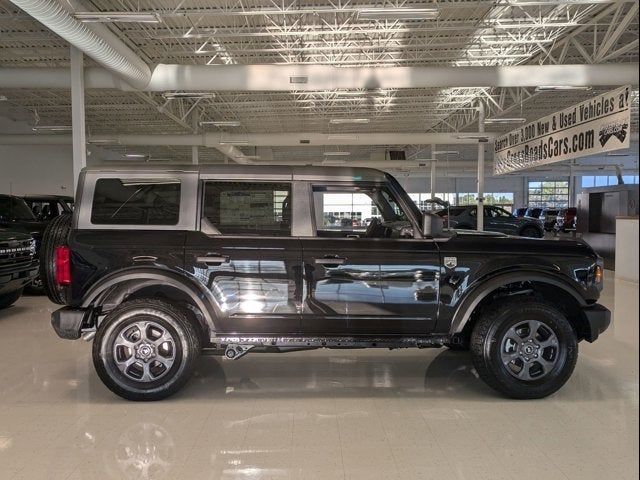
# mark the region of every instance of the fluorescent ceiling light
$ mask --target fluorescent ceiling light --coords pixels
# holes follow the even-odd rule
[[[574,27],[579,25],[579,23],[574,21],[560,22],[531,22],[529,19],[525,22],[501,23],[497,23],[491,24],[491,28],[504,29],[518,29],[541,28],[559,28]]]
[[[431,155],[441,155],[445,154],[447,155],[451,154],[456,155],[460,153],[457,151],[435,151],[431,153],[433,154]]]
[[[436,5],[432,7],[418,8],[407,8],[403,7],[395,8],[371,8],[363,9],[358,11],[358,18],[365,20],[417,20],[434,19],[438,17],[440,13],[439,9]]]
[[[261,156],[259,155],[244,155],[242,156],[236,156],[233,158],[240,159],[253,160],[257,160],[261,159]]]
[[[215,93],[211,92],[165,92],[161,95],[167,100],[172,99],[177,99],[181,98],[186,99],[196,99],[215,98]]]
[[[488,118],[484,120],[485,125],[486,124],[505,124],[524,123],[526,122],[526,118],[519,117],[515,117],[513,118]]]
[[[219,141],[218,143],[221,145],[249,145],[250,143],[249,141],[245,140],[230,140],[226,141]]]
[[[123,157],[128,158],[146,158],[147,156],[146,154],[132,153],[127,153],[123,154]]]
[[[200,124],[198,125],[203,126],[211,125],[219,127],[237,127],[241,126],[241,122],[239,121],[202,121],[198,123]]]
[[[334,119],[330,119],[329,123],[332,124],[366,124],[370,123],[370,119],[366,118],[332,118]]]
[[[161,18],[156,13],[148,12],[78,12],[73,15],[78,20],[85,23],[110,23],[114,22],[121,23],[161,23]]]
[[[535,92],[556,91],[564,91],[573,90],[584,91],[588,91],[593,88],[589,86],[581,86],[559,85],[546,85],[544,86],[540,86],[536,87]]]
[[[345,151],[328,151],[323,153],[325,157],[326,156],[350,156],[351,154],[351,152]]]
[[[68,125],[37,125],[33,127],[32,126],[32,130],[36,132],[43,131],[70,131],[72,130],[72,126]]]

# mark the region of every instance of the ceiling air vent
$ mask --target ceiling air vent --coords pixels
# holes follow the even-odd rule
[[[290,76],[290,84],[307,84],[308,82],[308,76]]]
[[[303,144],[310,144],[310,140],[308,139],[302,139],[298,141],[300,142],[298,143]]]

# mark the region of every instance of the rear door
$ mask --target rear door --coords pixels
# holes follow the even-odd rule
[[[235,180],[204,179],[201,184],[201,224],[199,230],[188,235],[186,253],[186,268],[208,291],[217,309],[218,325],[220,332],[231,334],[295,334],[299,332],[302,289],[301,245],[299,240],[291,236],[292,185],[289,179],[260,182]]]

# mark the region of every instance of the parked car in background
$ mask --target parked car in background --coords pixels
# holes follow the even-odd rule
[[[23,198],[11,195],[0,194],[0,227],[14,232],[18,232],[29,235],[35,240],[36,253],[39,255],[40,251],[40,246],[43,234],[50,220],[38,219]],[[42,278],[39,274],[30,284],[26,285],[26,289],[30,292],[40,294],[44,293],[44,286]]]
[[[533,218],[525,217],[519,218],[502,208],[489,205],[484,206],[484,230],[503,233],[510,235],[522,236],[533,238],[541,238],[545,235],[542,221]],[[437,212],[438,215],[449,221],[450,228],[461,230],[475,230],[477,227],[477,210],[476,206],[458,206]]]
[[[564,211],[562,215],[558,216],[555,227],[556,231],[568,232],[577,230],[576,229],[577,211],[577,207],[569,207]]]
[[[49,221],[58,216],[64,213],[72,213],[73,209],[74,201],[73,197],[57,195],[24,195],[23,198],[34,214],[37,219],[41,221]]]
[[[0,229],[0,309],[7,308],[18,300],[22,293],[25,286],[29,285],[34,279],[38,275],[39,269],[38,261],[36,255],[35,242],[32,237],[27,234]]]
[[[553,231],[557,222],[558,217],[562,212],[558,209],[545,209],[542,215],[539,219],[544,222],[544,230],[549,232]]]
[[[525,214],[526,217],[528,217],[536,219],[540,219],[543,214],[544,209],[540,207],[532,207],[528,208]]]
[[[514,211],[514,215],[519,218],[526,216],[526,215],[528,208],[524,207],[520,208],[519,208]]]

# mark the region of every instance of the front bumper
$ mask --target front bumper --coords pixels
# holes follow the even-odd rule
[[[92,310],[79,308],[67,307],[63,307],[53,312],[51,316],[51,324],[56,333],[60,338],[72,340],[79,339],[83,328],[88,328],[92,315]]]
[[[39,263],[36,261],[28,265],[13,269],[0,271],[0,295],[16,291],[32,282],[38,274],[39,268]]]
[[[602,333],[608,328],[611,322],[611,312],[605,307],[599,304],[594,304],[582,309],[586,320],[586,328],[583,334],[584,339],[591,343],[595,341],[599,336]]]

